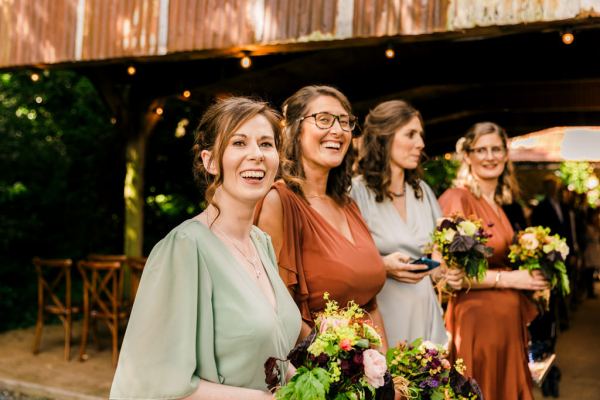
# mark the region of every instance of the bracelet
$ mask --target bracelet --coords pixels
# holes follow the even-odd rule
[[[499,282],[501,277],[502,271],[498,271],[496,275],[495,280],[493,287],[493,288],[497,288]]]

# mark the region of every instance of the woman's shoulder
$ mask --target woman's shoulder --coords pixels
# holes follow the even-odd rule
[[[459,187],[453,187],[446,190],[440,197],[440,202],[442,198],[449,199],[458,199],[471,200],[475,199],[472,193],[467,188]]]
[[[209,228],[201,222],[193,218],[184,221],[169,232],[154,246],[153,252],[160,251],[172,251],[171,248],[176,247],[178,252],[196,252],[205,250],[209,250],[212,246],[201,246],[198,244],[206,243],[213,235]]]
[[[365,179],[363,175],[357,175],[352,180],[352,184],[351,188],[350,195],[360,206],[364,203],[368,201],[374,201],[375,197],[375,193],[369,188]]]
[[[423,179],[419,179],[419,186],[421,189],[425,198],[430,199],[437,199],[433,190]]]
[[[446,189],[446,191],[439,197],[439,203],[445,214],[456,212],[467,213],[472,213],[476,203],[477,203],[477,198],[467,188],[457,187]]]
[[[251,236],[257,239],[260,244],[266,248],[270,246],[272,246],[272,242],[271,237],[269,234],[262,230],[258,227],[258,226],[254,225],[251,228],[251,233],[250,231]]]
[[[194,239],[199,238],[203,238],[207,236],[212,234],[210,230],[207,226],[197,219],[192,218],[184,221],[172,229],[165,237],[166,238],[171,237],[183,239],[184,238]]]

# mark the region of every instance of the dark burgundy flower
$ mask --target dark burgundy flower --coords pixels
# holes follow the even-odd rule
[[[467,252],[471,250],[477,243],[472,237],[456,234],[454,237],[449,247],[449,251],[453,253],[462,252]]]
[[[356,352],[353,357],[352,360],[354,364],[359,365],[363,365],[363,356],[362,352]]]
[[[265,382],[269,390],[273,389],[279,384],[280,380],[281,372],[277,364],[278,358],[271,357],[267,359],[264,365],[265,373]]]
[[[441,223],[439,227],[439,230],[448,229],[456,229],[456,224],[450,220],[448,219],[444,219]]]

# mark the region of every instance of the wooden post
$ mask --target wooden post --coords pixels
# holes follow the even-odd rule
[[[153,111],[160,105],[160,101],[153,101],[148,108],[145,113],[139,116],[139,130],[133,134],[127,137],[126,148],[126,172],[124,186],[124,202],[125,206],[124,221],[124,253],[129,257],[139,257],[143,256],[144,220],[144,178],[145,156],[147,141],[160,117]]]

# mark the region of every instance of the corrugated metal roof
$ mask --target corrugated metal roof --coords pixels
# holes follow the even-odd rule
[[[340,39],[412,35],[459,30],[481,26],[518,24],[600,16],[600,0],[137,0],[0,0],[0,67],[82,61],[90,61],[129,57],[156,56],[174,53],[208,50],[232,50],[236,48],[290,43],[326,41]]]

